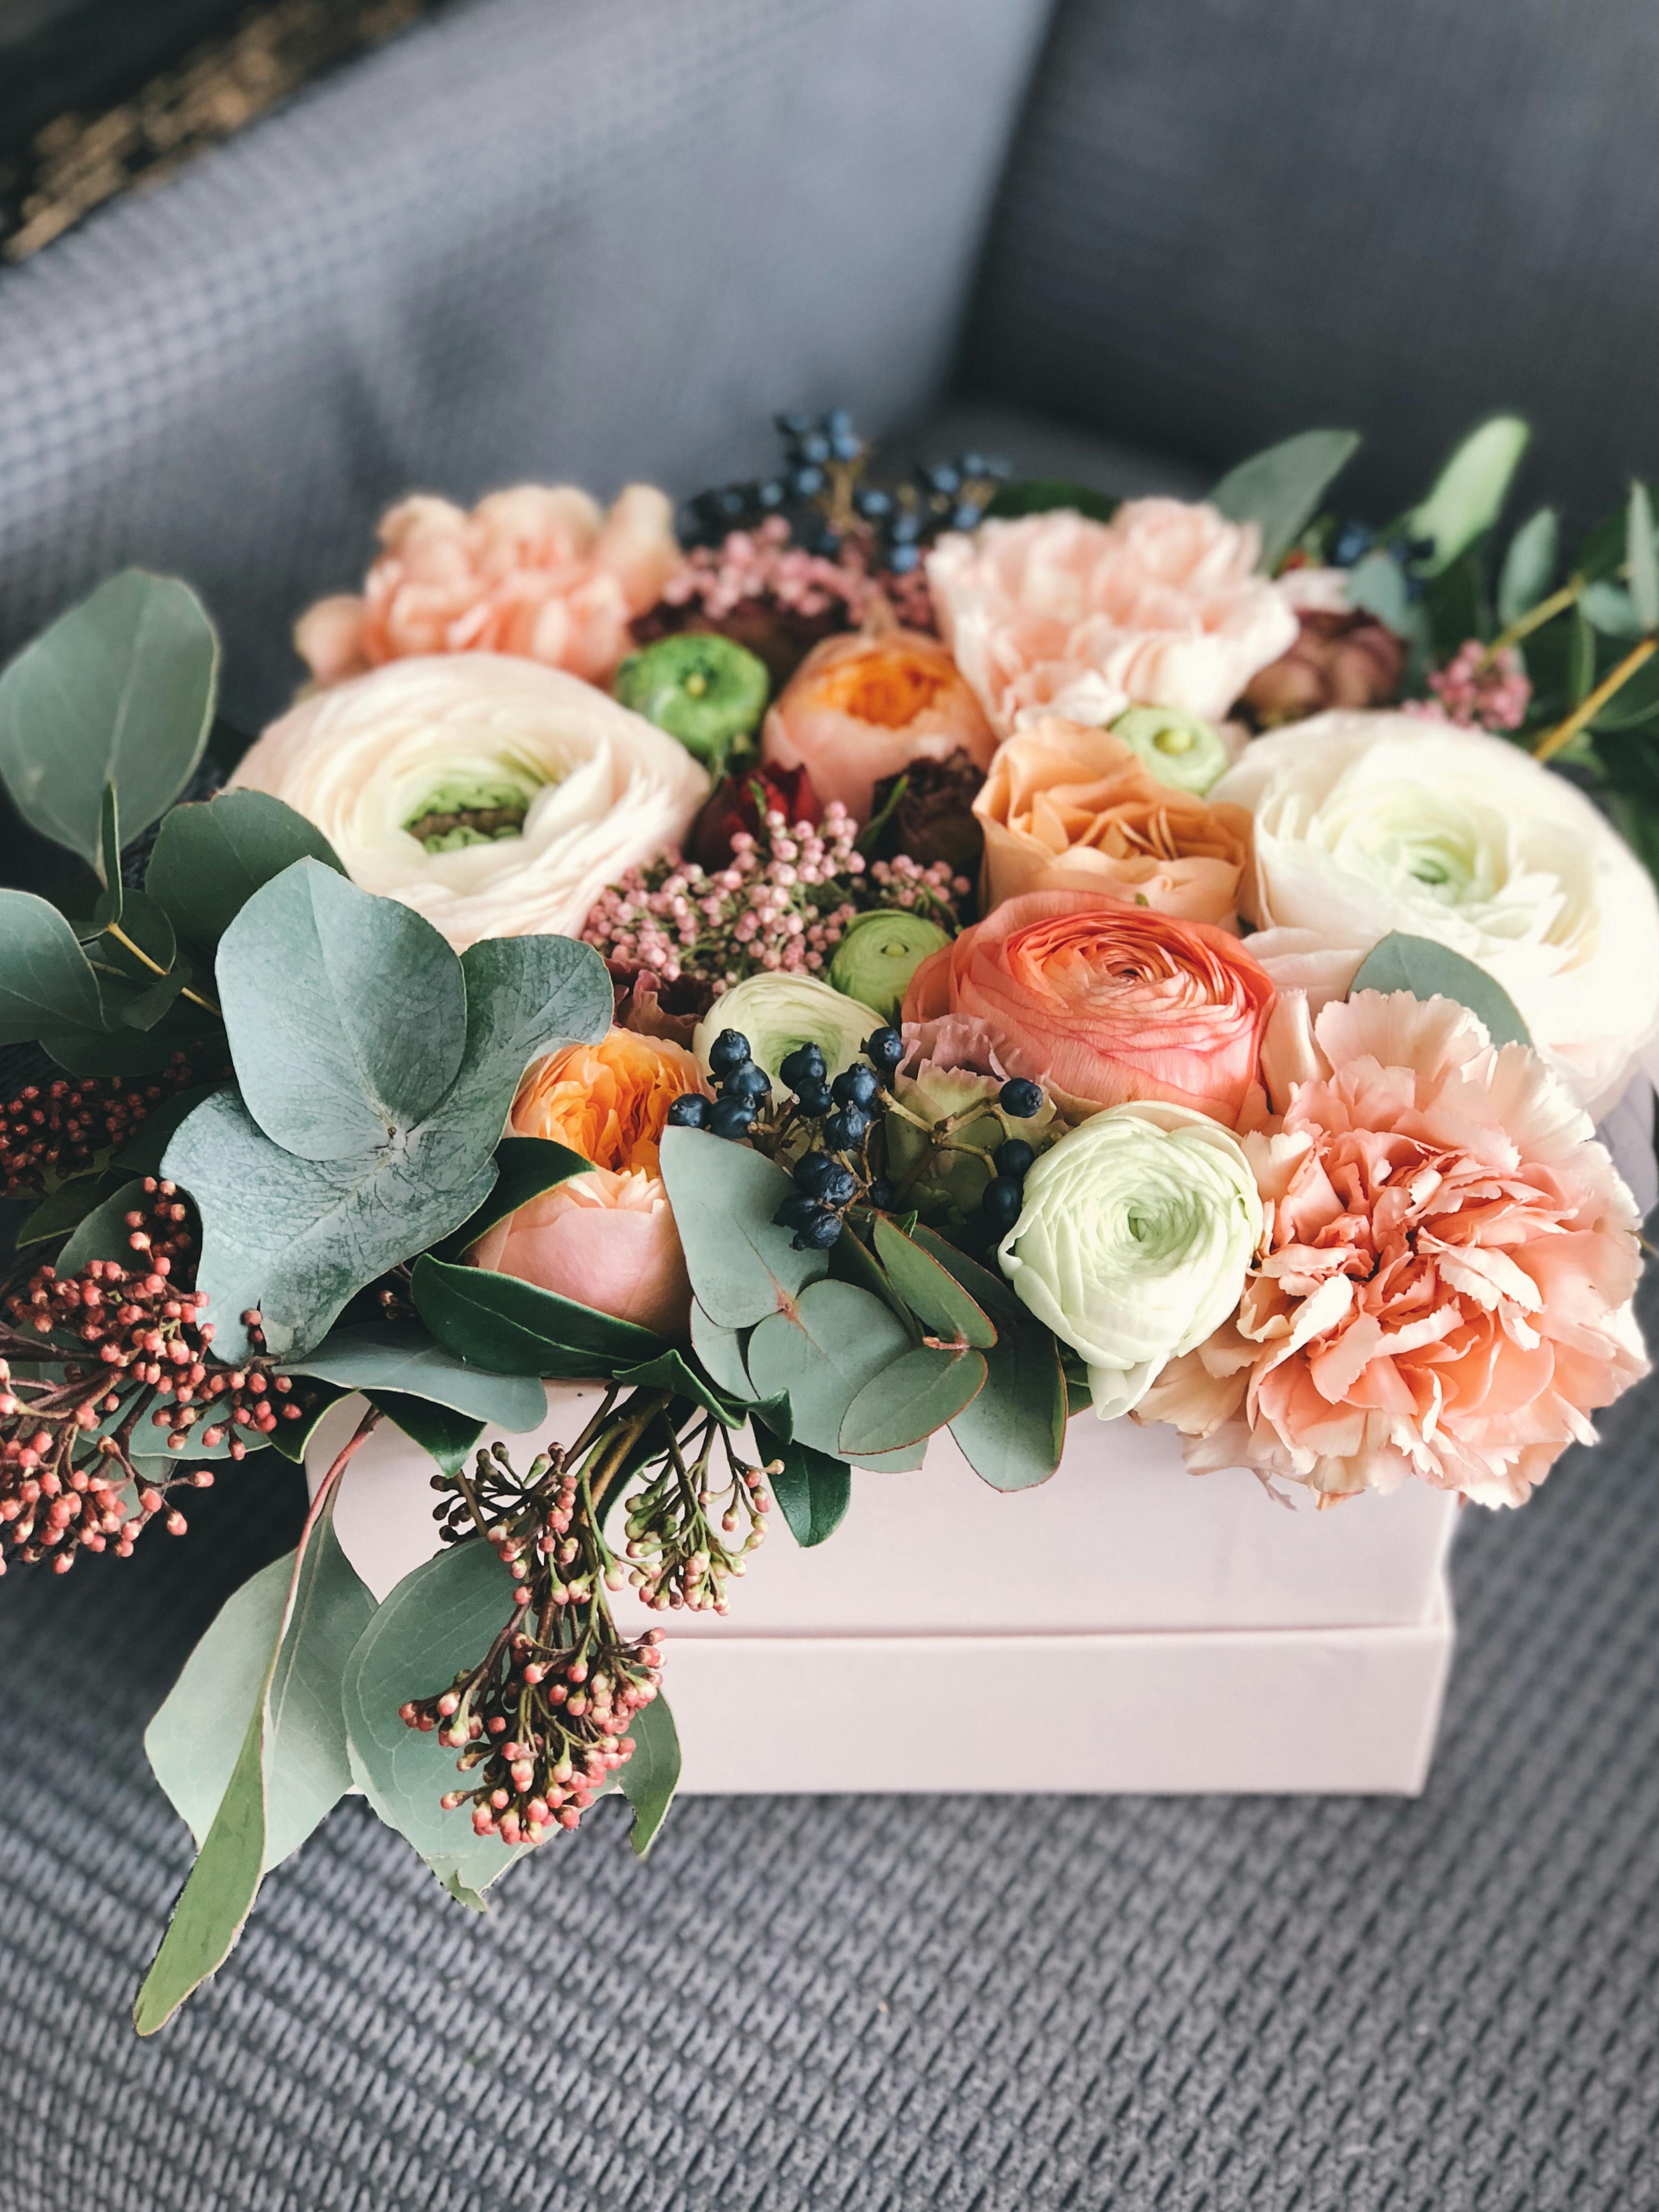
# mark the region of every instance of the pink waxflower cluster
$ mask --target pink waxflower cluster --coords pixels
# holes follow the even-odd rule
[[[1406,702],[1406,711],[1421,717],[1448,721],[1458,726],[1500,732],[1518,729],[1523,722],[1532,697],[1532,685],[1523,669],[1519,653],[1513,647],[1490,648],[1477,638],[1466,641],[1443,668],[1430,672],[1427,681],[1435,700]]]
[[[905,855],[869,865],[856,847],[858,823],[840,802],[830,802],[820,824],[789,823],[776,809],[764,814],[761,839],[743,830],[732,836],[731,864],[712,873],[674,854],[647,870],[634,869],[605,891],[588,915],[581,937],[620,969],[647,969],[672,982],[684,975],[705,980],[719,993],[756,972],[817,973],[823,969],[851,921],[869,906],[899,906],[949,916],[970,887],[942,861],[925,869]]]
[[[860,623],[881,595],[861,561],[832,560],[792,544],[789,526],[782,517],[772,515],[753,530],[733,531],[717,546],[696,548],[662,588],[662,601],[673,608],[696,606],[709,621],[718,623],[746,603],[769,601],[799,617],[810,618],[840,613],[849,628]]]

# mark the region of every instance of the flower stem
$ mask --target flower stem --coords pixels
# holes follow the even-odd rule
[[[1643,638],[1569,716],[1545,734],[1532,749],[1534,759],[1549,761],[1566,747],[1590,723],[1612,696],[1659,650],[1659,635]]]
[[[106,925],[106,933],[155,975],[164,978],[170,971],[157,963],[137,945],[114,922]],[[182,988],[179,994],[222,1021],[222,1010],[214,1001],[199,994],[186,986]]]
[[[1520,617],[1487,646],[1478,665],[1478,673],[1493,665],[1499,653],[1512,647],[1577,603],[1586,586],[1586,579],[1575,574],[1568,582]]]

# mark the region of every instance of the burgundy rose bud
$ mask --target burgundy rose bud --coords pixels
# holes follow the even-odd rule
[[[822,817],[822,807],[805,767],[787,769],[771,765],[758,765],[726,778],[716,788],[695,823],[688,846],[688,856],[712,873],[728,866],[732,856],[732,839],[740,830],[757,836],[761,831],[761,811],[781,812],[790,828],[803,822],[815,826]],[[762,800],[757,804],[757,786]]]
[[[1374,617],[1361,610],[1348,613],[1302,612],[1298,638],[1285,654],[1257,673],[1242,696],[1262,726],[1273,726],[1334,708],[1365,708],[1384,705],[1396,696],[1406,661],[1404,643]]]
[[[875,785],[870,823],[877,830],[867,850],[883,859],[903,853],[924,867],[944,860],[956,875],[977,878],[983,847],[982,830],[971,808],[985,779],[965,750],[959,748],[941,762],[917,758],[902,772]]]

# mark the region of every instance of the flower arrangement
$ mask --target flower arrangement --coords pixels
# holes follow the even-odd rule
[[[844,1513],[854,1470],[914,1469],[941,1430],[987,1484],[1012,1491],[1054,1476],[1072,1419],[1168,1423],[1194,1472],[1239,1466],[1328,1501],[1410,1482],[1515,1506],[1647,1364],[1633,1318],[1640,1218],[1595,1120],[1645,1088],[1659,1014],[1659,544],[1645,488],[1563,559],[1553,510],[1498,531],[1525,429],[1507,417],[1479,428],[1404,520],[1377,535],[1331,504],[1352,438],[1310,432],[1234,470],[1206,501],[1110,501],[967,454],[884,486],[846,416],[786,419],[779,474],[702,495],[677,532],[664,495],[634,486],[606,514],[568,487],[395,508],[362,593],[312,608],[296,633],[313,684],[238,758],[210,757],[218,645],[185,585],[129,571],[63,617],[0,675],[0,775],[27,835],[59,857],[53,896],[0,890],[0,1145],[10,1226],[0,1308],[0,1570],[130,1552],[154,1519],[182,1534],[187,1492],[305,1455],[342,1400],[361,1410],[317,1479],[298,1548],[232,1598],[149,1732],[151,1760],[201,1848],[135,2013],[150,2033],[228,1955],[262,1878],[354,1786],[464,1902],[614,1788],[647,1849],[678,1772],[665,1617],[726,1608],[768,1529],[818,1542]],[[389,1425],[430,1463],[436,1551],[377,1606],[334,1534],[334,1503],[365,1438]],[[581,1425],[550,1436],[550,1391],[580,1385]]]

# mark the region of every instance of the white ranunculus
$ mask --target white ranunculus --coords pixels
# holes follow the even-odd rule
[[[811,975],[781,971],[755,975],[738,983],[717,998],[695,1033],[692,1048],[703,1068],[708,1068],[710,1049],[722,1030],[733,1030],[747,1038],[753,1058],[781,1087],[782,1060],[801,1045],[814,1042],[823,1049],[830,1076],[846,1070],[860,1054],[862,1041],[884,1024],[881,1013]]]
[[[1168,1361],[1194,1349],[1233,1314],[1262,1230],[1262,1210],[1253,1171],[1237,1139],[1221,1124],[1192,1109],[1158,1102],[1135,1102],[1099,1112],[1063,1136],[1027,1172],[1021,1216],[1000,1248],[1001,1266],[1020,1300],[1087,1363],[1096,1413],[1104,1420],[1133,1410]]]
[[[1313,1011],[1347,991],[1359,963],[1383,936],[1396,932],[1436,939],[1480,966],[1507,991],[1540,1048],[1594,1114],[1619,1097],[1642,1050],[1659,1030],[1659,902],[1647,872],[1588,798],[1504,738],[1397,713],[1338,710],[1257,739],[1207,796],[1247,806],[1255,817],[1255,863],[1241,886],[1240,908],[1259,930],[1248,945],[1282,989],[1306,988]]]
[[[577,934],[597,895],[631,866],[646,863],[683,838],[710,789],[707,775],[675,740],[582,679],[525,658],[472,653],[403,659],[306,698],[262,734],[231,781],[280,798],[325,832],[354,883],[404,902],[430,921],[458,951],[483,938],[532,933]]]

